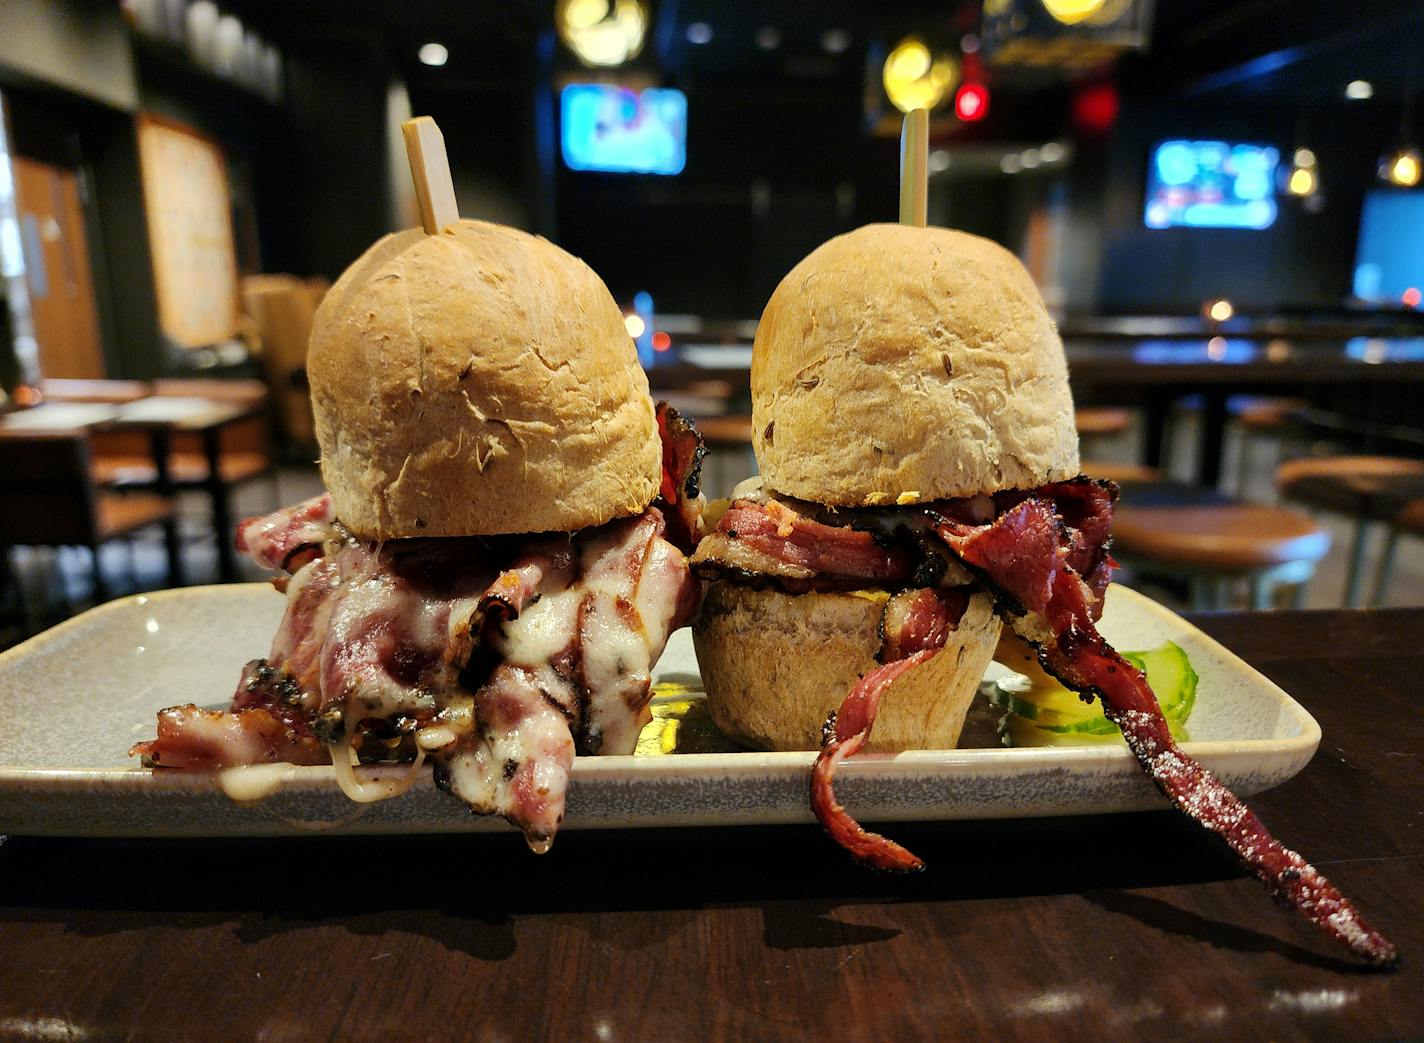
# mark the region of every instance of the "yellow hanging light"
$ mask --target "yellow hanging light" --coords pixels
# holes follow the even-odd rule
[[[926,43],[918,37],[911,36],[901,40],[891,51],[884,62],[882,78],[886,94],[897,109],[906,113],[917,108],[931,110],[942,103],[958,82],[960,73],[958,63],[947,54],[933,55]]]
[[[1308,197],[1317,190],[1319,183],[1316,158],[1312,150],[1302,147],[1295,150],[1291,169],[1286,186],[1289,193],[1298,197]]]
[[[1075,25],[1092,18],[1105,4],[1107,0],[1042,0],[1043,6],[1054,19],[1064,25]]]
[[[1381,166],[1381,177],[1389,183],[1398,187],[1412,188],[1418,185],[1421,179],[1421,158],[1419,150],[1412,146],[1406,146],[1401,148],[1387,158]]]
[[[559,0],[555,10],[555,24],[560,39],[584,64],[597,67],[616,67],[637,56],[642,49],[648,25],[648,8],[645,0]]]

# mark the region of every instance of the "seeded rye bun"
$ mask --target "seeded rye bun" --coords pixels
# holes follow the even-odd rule
[[[1055,328],[1028,273],[1012,253],[985,239],[950,229],[872,224],[832,239],[812,252],[783,279],[764,310],[756,333],[751,374],[754,448],[766,487],[826,505],[854,506],[963,497],[1004,489],[1023,489],[1076,476],[1080,466],[1065,356]]]
[[[813,251],[783,279],[764,310],[755,338],[752,364],[753,442],[765,489],[832,507],[906,504],[1033,487],[1076,476],[1080,464],[1066,364],[1060,338],[1029,275],[1014,255],[986,239],[947,229],[872,224],[833,239]],[[815,749],[826,715],[874,663],[880,643],[880,604],[856,595],[825,593],[791,595],[723,582],[712,585],[694,635],[711,711],[720,728],[749,745],[771,749]],[[884,694],[870,749],[953,748],[969,705],[997,644],[1001,627],[987,594],[978,594],[940,655],[900,677]]]
[[[657,493],[662,454],[648,385],[618,308],[602,281],[586,264],[543,239],[497,224],[462,220],[433,237],[415,229],[385,236],[351,265],[332,288],[315,315],[308,365],[324,483],[344,524],[359,536],[376,539],[576,530],[642,511]]]

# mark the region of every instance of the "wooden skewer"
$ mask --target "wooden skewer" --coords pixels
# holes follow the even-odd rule
[[[440,234],[445,228],[460,220],[443,136],[432,117],[422,116],[402,122],[402,130],[424,231],[431,235]]]
[[[900,162],[900,202],[899,223],[924,228],[927,222],[928,132],[928,111],[922,107],[912,110],[905,115],[902,127]]]

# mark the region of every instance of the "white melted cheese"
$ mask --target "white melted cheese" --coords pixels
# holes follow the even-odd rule
[[[217,774],[218,784],[229,798],[237,802],[256,802],[267,798],[279,791],[285,776],[292,768],[285,763],[243,765],[220,770]]]
[[[297,572],[288,586],[288,610],[270,656],[312,696],[306,714],[339,707],[347,728],[330,748],[336,779],[348,797],[359,804],[386,799],[410,787],[427,753],[440,761],[450,789],[476,812],[501,814],[522,827],[532,847],[544,849],[560,824],[577,739],[589,752],[632,753],[646,713],[652,666],[662,649],[689,575],[678,550],[659,538],[656,516],[646,515],[579,534],[570,542],[548,539],[532,544],[525,557],[486,587],[476,559],[460,596],[430,596],[392,567],[380,548],[348,541]],[[349,746],[362,719],[402,717],[422,721],[414,736],[416,760],[408,769],[360,768]],[[191,724],[196,736],[229,749],[228,763],[261,761],[260,740],[228,725],[228,717]],[[281,785],[281,765],[274,772],[249,768],[223,773],[222,786],[235,800],[259,800]],[[482,637],[499,661],[477,692],[462,686],[461,670]],[[487,594],[519,607],[516,617],[486,628],[479,604]]]
[[[356,803],[372,803],[392,798],[407,792],[415,780],[425,757],[425,750],[418,749],[414,760],[403,774],[397,775],[384,768],[376,770],[380,772],[375,778],[362,778],[356,771],[357,760],[348,742],[331,746],[331,756],[337,782],[346,797]]]
[[[538,601],[526,607],[517,618],[503,624],[494,644],[507,662],[531,668],[541,666],[567,649],[576,634],[578,611],[584,592],[580,585],[550,593],[541,593]]]

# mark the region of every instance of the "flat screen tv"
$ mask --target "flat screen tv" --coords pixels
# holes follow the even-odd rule
[[[1377,189],[1366,193],[1361,215],[1353,284],[1355,298],[1372,303],[1403,303],[1411,307],[1419,307],[1424,286],[1424,190]]]
[[[1207,140],[1170,140],[1159,143],[1151,153],[1143,220],[1148,228],[1158,229],[1174,227],[1253,229],[1267,229],[1276,219],[1275,181],[1280,155],[1275,147]]]
[[[608,84],[572,84],[564,87],[561,96],[561,139],[564,162],[571,170],[670,175],[680,174],[685,164],[687,104],[685,95],[679,90],[650,88],[639,91]]]

